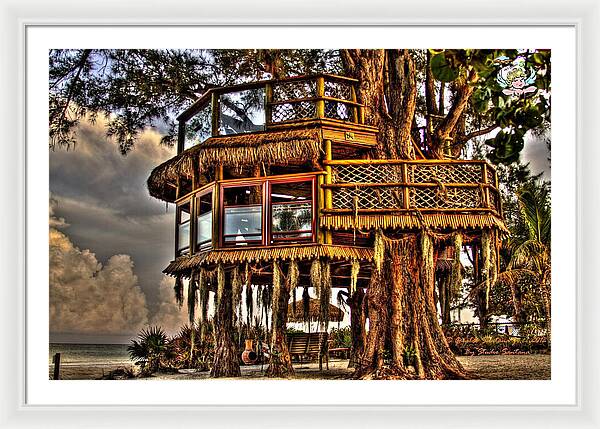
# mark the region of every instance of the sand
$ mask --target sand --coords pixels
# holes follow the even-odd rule
[[[483,356],[463,356],[458,358],[466,369],[478,375],[481,379],[494,380],[549,380],[551,375],[550,355],[485,355]],[[126,361],[119,363],[88,365],[68,364],[61,366],[61,379],[70,380],[95,380],[118,368],[135,368],[131,363]],[[352,371],[347,369],[348,360],[331,360],[329,364],[329,370],[318,371],[318,363],[294,364],[297,379],[348,379]],[[190,370],[181,370],[174,373],[159,373],[144,379],[149,380],[179,380],[204,379],[209,377],[209,372],[198,372]],[[267,366],[255,365],[242,366],[242,379],[264,379],[264,371]],[[52,375],[52,367],[50,364],[49,373],[51,379]]]

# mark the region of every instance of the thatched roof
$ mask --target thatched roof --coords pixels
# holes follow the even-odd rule
[[[320,133],[316,130],[309,129],[275,132],[264,132],[215,137],[210,138],[156,167],[151,173],[147,181],[147,185],[151,195],[156,198],[172,202],[172,198],[167,191],[169,186],[176,183],[178,176],[192,176],[195,166],[202,172],[219,165],[230,167],[235,166],[264,165],[285,165],[293,163],[304,163],[308,161],[317,161],[322,153]]]
[[[502,221],[496,215],[476,213],[471,214],[457,213],[451,213],[435,214],[423,213],[419,216],[409,213],[405,214],[383,214],[365,215],[359,214],[358,216],[333,214],[320,217],[320,223],[322,227],[329,228],[346,230],[357,229],[363,230],[368,229],[379,229],[400,228],[402,229],[421,228],[425,226],[432,228],[472,229],[491,228],[497,228],[504,232],[509,232]]]
[[[307,260],[323,257],[333,260],[371,260],[373,256],[373,249],[348,246],[313,244],[308,245],[294,245],[270,247],[242,248],[218,249],[189,256],[181,256],[174,260],[162,271],[167,274],[174,275],[180,274],[187,276],[191,270],[203,266],[208,266],[220,263],[231,264],[245,262],[268,262],[276,260],[294,260],[298,261]]]
[[[292,303],[288,305],[288,316],[287,321],[290,323],[301,323],[305,322],[303,314],[303,303],[301,299],[295,302],[295,311],[294,308],[294,304]],[[312,298],[309,302],[309,307],[308,322],[318,322],[320,313],[320,300]],[[329,320],[333,322],[343,321],[344,313],[338,306],[329,304]]]

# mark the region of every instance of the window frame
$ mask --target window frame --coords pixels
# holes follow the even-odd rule
[[[292,242],[289,244],[299,244],[316,243],[316,184],[315,175],[311,175],[309,176],[300,176],[292,178],[270,179],[266,181],[268,205],[267,210],[268,210],[267,219],[268,225],[267,246],[285,245],[287,241]],[[290,183],[300,183],[302,182],[309,182],[311,190],[311,224],[310,235],[299,240],[289,239],[280,239],[274,240],[273,235],[273,227],[272,210],[273,202],[271,201],[272,187],[275,184]],[[294,231],[283,231],[283,233],[288,233]],[[297,205],[300,201],[292,203]]]
[[[317,237],[317,186],[316,173],[304,174],[292,175],[285,177],[280,177],[274,176],[262,178],[251,178],[237,179],[219,182],[219,237],[217,241],[219,248],[225,248],[229,249],[242,247],[226,242],[224,234],[225,224],[225,213],[224,194],[226,189],[238,187],[257,186],[261,186],[261,192],[262,200],[260,205],[262,210],[261,227],[261,240],[243,247],[246,248],[258,247],[279,246],[290,244],[315,244]],[[299,183],[301,182],[309,182],[311,187],[311,223],[310,236],[300,240],[292,240],[288,243],[281,239],[273,240],[272,221],[272,204],[270,196],[273,184],[290,183]]]
[[[189,194],[184,197],[176,201],[175,233],[175,257],[193,254],[192,243],[192,226],[193,222],[192,222],[194,210],[193,198],[193,194]],[[188,223],[189,227],[188,238],[188,246],[183,249],[179,249],[180,235],[180,226],[185,223]],[[181,217],[183,206],[189,203],[189,217],[187,221],[183,223],[181,221]]]

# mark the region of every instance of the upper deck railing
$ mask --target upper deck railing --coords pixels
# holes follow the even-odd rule
[[[356,101],[356,90],[357,80],[341,76],[322,74],[321,75],[293,77],[281,80],[269,80],[240,85],[210,89],[178,118],[180,123],[178,153],[198,144],[211,137],[240,134],[280,129],[293,123],[310,121],[316,119],[325,119],[342,122],[363,123],[362,105]]]
[[[490,165],[483,161],[472,160],[468,161],[419,160],[415,161],[391,160],[337,160],[325,162],[331,172],[329,182],[323,186],[327,191],[325,213],[377,213],[412,210],[439,212],[491,212],[501,216],[501,206],[496,172]]]

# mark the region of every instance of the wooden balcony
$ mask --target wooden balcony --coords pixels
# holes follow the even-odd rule
[[[178,117],[180,126],[178,154],[209,139],[221,137],[310,127],[316,125],[331,125],[334,129],[330,130],[334,138],[359,142],[373,140],[360,131],[364,124],[363,107],[356,99],[356,90],[357,80],[341,76],[321,74],[319,75],[294,77],[281,80],[269,80],[240,85],[210,89],[189,108]],[[335,130],[335,125],[345,125],[346,130]],[[366,127],[368,132],[373,131]]]
[[[476,228],[498,226],[502,227],[502,211],[496,171],[484,161],[440,160],[420,160],[412,161],[390,160],[333,160],[324,162],[328,172],[325,185],[325,207],[321,212],[320,223],[322,227],[335,229],[412,228],[425,226],[439,228],[453,227]]]

